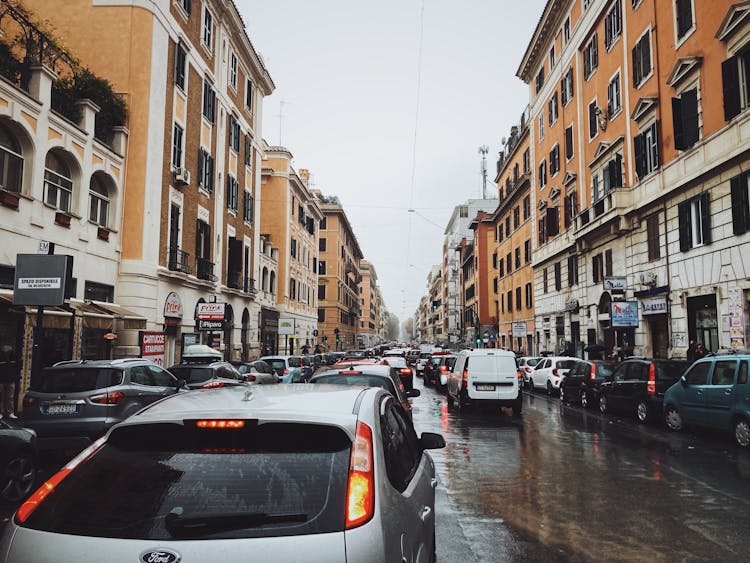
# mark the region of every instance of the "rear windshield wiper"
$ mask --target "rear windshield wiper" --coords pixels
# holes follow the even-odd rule
[[[269,524],[303,523],[308,520],[307,514],[302,513],[276,514],[271,514],[260,512],[238,512],[228,513],[198,514],[190,516],[181,516],[174,512],[170,512],[165,518],[165,524],[168,531],[175,536],[198,536],[233,530],[257,527]]]

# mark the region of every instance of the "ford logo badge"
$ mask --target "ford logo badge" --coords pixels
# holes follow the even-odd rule
[[[143,563],[177,563],[182,559],[179,553],[169,549],[154,549],[143,552],[140,556],[140,561]]]

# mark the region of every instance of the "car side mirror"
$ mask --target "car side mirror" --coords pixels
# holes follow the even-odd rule
[[[178,379],[175,386],[176,391],[178,391],[182,389],[186,389],[188,388],[187,381],[184,379]]]
[[[687,382],[686,377],[683,375],[682,375],[679,380],[683,387],[685,387],[688,385]]]
[[[421,395],[421,391],[418,389],[413,389],[406,391],[406,393],[405,394],[407,398],[411,398],[418,397]]]
[[[440,449],[445,447],[446,445],[445,441],[442,435],[440,434],[428,432],[423,432],[419,440],[421,448],[424,450],[433,449]]]

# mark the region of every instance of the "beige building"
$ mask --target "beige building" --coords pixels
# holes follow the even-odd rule
[[[361,281],[359,285],[360,304],[359,331],[359,347],[370,347],[382,341],[382,312],[383,303],[380,290],[377,284],[377,274],[374,265],[366,260],[360,260]]]

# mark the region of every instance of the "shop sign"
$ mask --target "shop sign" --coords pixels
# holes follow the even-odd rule
[[[280,318],[278,322],[278,335],[291,335],[295,334],[295,318]]]
[[[224,326],[224,321],[206,320],[202,320],[198,319],[198,330],[205,331],[219,330],[223,330]]]
[[[517,321],[519,322],[512,322],[511,333],[512,337],[525,337],[527,334],[526,322]]]
[[[106,333],[101,337],[107,340],[114,340],[118,338],[118,334],[110,332]]]
[[[579,304],[578,300],[570,300],[565,302],[565,311],[575,311],[579,309]]]
[[[140,332],[140,339],[141,357],[150,360],[156,364],[162,366],[164,365],[165,341],[165,334],[161,332]]]
[[[610,291],[621,292],[627,290],[627,280],[626,276],[609,276],[604,278],[603,287],[605,291]]]
[[[164,317],[177,318],[183,318],[183,306],[180,298],[176,292],[170,292],[167,297],[165,301],[164,310]]]
[[[641,299],[641,307],[643,315],[667,314],[667,299],[665,294],[664,296],[650,297]]]
[[[65,299],[65,290],[72,277],[73,257],[65,255],[17,254],[16,259],[16,266],[14,283],[13,304],[18,305],[57,306],[64,304]]]
[[[186,347],[192,345],[200,343],[200,335],[197,333],[182,333],[182,353],[184,354]]]
[[[611,325],[613,328],[620,327],[638,327],[638,301],[613,301],[611,304],[610,317],[611,321]]]
[[[225,312],[225,303],[199,303],[197,307],[197,319],[202,320],[210,320],[223,321]]]

